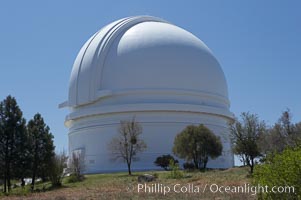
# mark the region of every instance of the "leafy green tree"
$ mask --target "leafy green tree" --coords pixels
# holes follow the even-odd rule
[[[41,115],[38,113],[28,122],[27,128],[31,139],[32,145],[31,153],[32,157],[32,185],[31,187],[34,191],[35,181],[37,177],[38,176],[42,177],[46,175],[44,174],[49,174],[52,159],[53,159],[55,154],[54,151],[55,148],[53,144],[53,136],[50,131],[49,127],[45,124],[44,120]]]
[[[168,154],[169,155],[164,155],[157,157],[154,163],[156,165],[161,167],[165,170],[168,171],[166,170],[170,170],[169,166],[171,159],[174,163],[178,163],[178,160],[177,160],[172,156]]]
[[[112,154],[113,160],[120,159],[121,159],[126,162],[128,168],[128,172],[130,176],[131,174],[131,166],[132,162],[138,160],[137,154],[144,151],[147,147],[145,143],[140,137],[142,133],[142,127],[139,122],[137,122],[134,117],[131,121],[121,121],[120,124],[119,131],[119,135],[111,140],[111,141],[108,145],[108,147]]]
[[[266,130],[266,127],[264,122],[258,119],[257,115],[243,112],[241,115],[242,121],[235,120],[234,122],[230,124],[230,130],[231,138],[233,146],[233,152],[241,157],[243,162],[247,164],[250,168],[250,173],[253,173],[255,163],[255,159],[262,155],[258,144],[260,139],[261,135],[265,134]]]
[[[269,154],[266,159],[265,163],[260,165],[255,166],[255,170],[253,175],[254,179],[254,186],[267,186],[271,190],[274,186],[278,187],[279,186],[285,191],[281,192],[262,192],[258,196],[259,199],[271,199],[276,200],[289,199],[296,200],[301,198],[301,179],[300,181],[301,173],[301,146],[296,147],[288,147],[280,153],[274,152],[274,154]]]
[[[177,135],[174,141],[173,153],[179,157],[187,160],[188,161],[192,160],[194,164],[197,169],[206,169],[209,158],[214,159],[222,154],[222,144],[219,137],[215,136],[207,127],[202,124],[198,126],[191,125],[186,127],[181,133]]]
[[[22,115],[22,112],[17,103],[15,98],[9,95],[6,99],[0,102],[0,163],[1,171],[4,182],[3,192],[9,192],[11,188],[11,179],[14,178],[14,167],[22,167],[17,165],[19,160],[21,160],[26,156],[25,152],[19,151],[19,146],[22,142],[22,138],[25,137],[26,131],[25,120]]]

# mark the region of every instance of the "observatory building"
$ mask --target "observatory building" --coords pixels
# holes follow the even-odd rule
[[[199,39],[189,32],[162,19],[149,16],[137,16],[118,20],[104,27],[94,34],[83,46],[79,52],[73,66],[70,80],[68,100],[60,105],[60,107],[68,107],[70,112],[66,117],[65,125],[69,128],[69,155],[73,152],[81,152],[84,158],[85,172],[90,173],[106,172],[127,170],[127,166],[122,162],[112,162],[111,155],[108,149],[108,143],[118,134],[118,130],[121,120],[130,120],[134,117],[142,125],[143,131],[141,136],[147,145],[147,149],[139,155],[140,160],[132,163],[132,170],[160,169],[154,165],[156,157],[166,154],[172,154],[172,149],[175,136],[179,133],[188,125],[195,125],[204,124],[215,134],[220,137],[223,145],[223,154],[215,160],[209,160],[208,168],[228,168],[234,166],[234,160],[230,145],[228,123],[233,118],[233,114],[229,111],[230,104],[228,98],[227,83],[223,72],[217,60],[207,46]]]

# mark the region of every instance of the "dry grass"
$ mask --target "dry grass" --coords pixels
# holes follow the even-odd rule
[[[11,195],[6,197],[2,196],[2,198],[6,200],[23,199],[48,199],[59,200],[72,199],[76,200],[87,199],[109,199],[111,200],[118,199],[122,200],[127,199],[148,199],[152,200],[163,199],[178,200],[189,199],[217,199],[215,200],[224,199],[244,199],[242,200],[256,199],[256,196],[252,196],[250,193],[244,194],[239,194],[214,193],[210,192],[209,188],[211,184],[217,184],[221,186],[237,186],[252,182],[248,175],[248,169],[244,168],[233,168],[226,170],[216,170],[208,171],[204,173],[198,172],[185,173],[186,178],[178,179],[168,179],[168,172],[146,172],[153,175],[155,173],[159,176],[157,180],[148,184],[148,186],[152,186],[152,184],[161,184],[164,186],[168,186],[172,189],[168,194],[158,193],[159,192],[147,193],[141,190],[138,194],[137,181],[137,175],[144,173],[138,171],[134,176],[129,176],[125,173],[103,174],[87,175],[85,181],[74,183],[64,183],[62,188],[54,189],[46,191],[47,192],[25,193],[26,195]],[[173,186],[176,184],[180,184],[183,186],[193,185],[200,188],[200,192],[193,193],[189,192],[185,193],[177,193],[173,191]],[[207,183],[206,191],[203,193],[203,189]],[[130,185],[130,191],[127,189]]]

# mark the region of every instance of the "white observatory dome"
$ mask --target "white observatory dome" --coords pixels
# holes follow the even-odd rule
[[[111,162],[107,147],[107,143],[117,134],[120,120],[130,120],[134,115],[137,121],[141,123],[143,128],[143,138],[149,148],[141,155],[141,161],[133,163],[133,169],[139,170],[152,169],[156,168],[153,163],[156,157],[165,154],[172,154],[172,147],[175,136],[188,125],[203,123],[222,139],[224,152],[222,156],[208,163],[209,167],[224,168],[233,166],[233,156],[231,152],[227,123],[234,117],[229,110],[229,105],[227,86],[224,74],[218,62],[208,47],[199,39],[189,32],[159,18],[147,16],[139,16],[125,18],[114,22],[102,28],[89,39],[81,49],[73,65],[70,81],[68,101],[64,102],[60,107],[69,107],[71,112],[66,118],[65,124],[69,129],[69,153],[80,150],[85,155],[86,173],[126,170],[125,164]]]

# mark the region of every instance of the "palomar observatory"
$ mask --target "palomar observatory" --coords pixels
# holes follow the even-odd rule
[[[155,158],[164,154],[171,154],[175,136],[179,133],[188,125],[201,123],[205,125],[221,138],[223,145],[223,155],[208,162],[208,168],[228,168],[234,166],[234,159],[231,149],[228,125],[229,120],[233,119],[233,115],[229,110],[230,104],[228,98],[227,83],[223,72],[217,60],[207,46],[199,39],[189,32],[166,21],[159,18],[148,16],[137,16],[118,20],[102,28],[89,39],[80,50],[74,63],[70,80],[68,100],[60,105],[60,107],[68,107],[71,113],[66,116],[65,124],[69,129],[69,156],[73,151],[82,152],[85,164],[85,173],[95,173],[127,170],[126,164],[119,162],[112,162],[107,145],[118,133],[118,128],[121,120],[131,120],[135,115],[136,121],[140,122],[143,128],[142,137],[147,144],[147,150],[139,155],[140,160],[132,163],[132,170],[160,169],[154,165]]]

